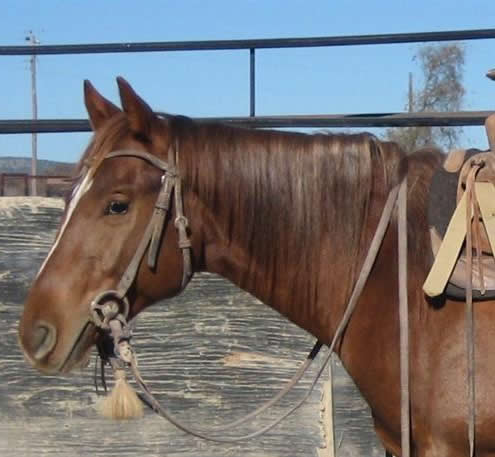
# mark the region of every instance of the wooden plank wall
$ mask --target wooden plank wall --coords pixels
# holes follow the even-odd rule
[[[373,433],[368,409],[337,360],[332,364],[334,396],[327,372],[306,404],[273,431],[263,437],[231,445],[212,444],[186,435],[148,411],[143,419],[118,423],[100,417],[97,412],[98,399],[93,388],[93,366],[64,378],[40,375],[25,363],[17,343],[17,324],[28,288],[51,245],[62,210],[62,202],[57,199],[0,197],[0,389],[0,455],[4,457],[25,456],[202,456],[307,456],[332,457],[334,449],[333,434],[337,457],[377,456],[384,454]],[[198,275],[182,295],[172,300],[155,305],[140,318],[134,341],[143,375],[160,400],[184,421],[205,427],[237,418],[272,396],[290,377],[313,343],[313,338],[226,281],[212,275]],[[262,425],[300,398],[316,371],[315,367],[293,394],[265,418],[255,419],[254,426]],[[329,407],[332,400],[335,407],[335,418]],[[332,420],[336,429],[332,435]]]

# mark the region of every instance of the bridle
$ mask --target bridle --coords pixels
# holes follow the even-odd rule
[[[255,432],[246,435],[233,437],[218,435],[222,431],[234,428],[245,423],[270,407],[286,395],[303,376],[323,345],[320,341],[316,342],[304,362],[282,390],[273,398],[239,420],[207,430],[201,429],[194,429],[184,424],[160,405],[147,386],[139,372],[134,352],[130,345],[131,333],[127,320],[130,309],[127,294],[137,275],[145,253],[148,248],[147,263],[150,269],[155,269],[159,253],[167,215],[171,209],[172,195],[175,195],[175,226],[178,232],[178,247],[182,252],[183,262],[182,289],[186,287],[192,276],[191,243],[188,234],[188,219],[184,216],[183,207],[182,184],[177,165],[178,159],[178,143],[174,148],[170,147],[168,153],[168,163],[147,152],[134,150],[117,150],[109,153],[104,159],[119,157],[134,157],[142,159],[163,171],[160,190],[151,217],[136,251],[115,290],[106,290],[98,294],[91,303],[90,321],[98,328],[107,332],[113,340],[114,352],[109,361],[113,369],[125,370],[125,365],[130,367],[136,381],[142,391],[142,399],[158,414],[183,431],[197,437],[220,443],[232,443],[262,435],[274,427],[302,405],[310,395],[328,363],[333,352],[348,324],[370,274],[392,216],[394,207],[398,201],[399,265],[400,326],[401,345],[401,447],[403,451],[403,457],[410,457],[410,423],[409,374],[408,365],[409,353],[407,311],[407,233],[406,222],[407,182],[405,178],[391,189],[383,209],[382,214],[349,301],[331,342],[328,353],[305,395],[291,408],[268,425]]]
[[[155,270],[160,249],[167,216],[172,206],[172,196],[175,196],[175,211],[176,215],[174,223],[178,234],[178,247],[182,251],[183,267],[181,290],[185,288],[192,276],[191,243],[188,234],[188,219],[184,216],[183,207],[182,182],[177,168],[178,150],[176,143],[175,147],[170,147],[168,153],[168,163],[147,152],[128,149],[118,150],[111,152],[105,156],[104,160],[119,157],[134,157],[144,160],[159,169],[163,171],[160,190],[154,206],[152,215],[134,255],[131,260],[115,289],[106,290],[98,294],[91,302],[91,321],[99,328],[108,329],[108,323],[117,313],[127,319],[130,309],[130,305],[127,296],[130,288],[134,282],[146,251],[148,248],[147,265],[151,270]]]

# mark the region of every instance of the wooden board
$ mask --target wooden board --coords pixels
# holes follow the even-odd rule
[[[93,366],[64,378],[40,375],[25,363],[17,343],[17,325],[27,291],[53,240],[62,209],[62,202],[57,199],[0,197],[0,382],[0,455],[4,457],[25,456],[224,456],[314,456],[325,457],[333,455],[332,422],[329,406],[332,391],[327,372],[305,405],[273,431],[263,437],[232,445],[213,444],[184,435],[148,410],[142,420],[117,423],[100,417],[97,412],[98,399],[93,386]],[[272,396],[290,377],[313,343],[314,339],[267,307],[221,278],[211,275],[198,275],[183,294],[176,298],[156,305],[140,316],[134,342],[143,375],[160,401],[186,422],[205,427],[237,418]],[[373,435],[368,409],[337,361],[333,367],[334,374],[335,434],[338,457],[383,454]],[[294,403],[309,385],[316,370],[315,366],[299,388],[268,415],[253,422],[254,426],[259,427]]]

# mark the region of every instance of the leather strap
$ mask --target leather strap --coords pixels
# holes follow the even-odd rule
[[[467,196],[464,194],[460,200],[449,223],[444,237],[423,287],[425,294],[431,297],[439,296],[443,293],[455,266],[460,252],[466,236],[466,222],[465,220]]]
[[[168,213],[170,205],[172,192],[176,183],[176,174],[169,171],[166,171],[162,178],[163,183],[156,202],[151,220],[153,227],[150,239],[150,244],[148,252],[148,265],[151,269],[155,269],[156,265],[167,213]]]
[[[398,199],[398,271],[399,305],[400,341],[400,375],[401,409],[401,443],[402,457],[410,457],[410,400],[409,367],[410,354],[409,343],[409,331],[408,284],[407,277],[408,273],[407,256],[407,178],[406,176],[401,184]]]
[[[185,288],[192,276],[191,243],[187,232],[189,224],[188,219],[184,216],[182,186],[182,181],[177,174],[175,185],[175,201],[176,217],[174,223],[178,233],[178,245],[182,252],[183,260],[183,275],[181,287],[183,289]],[[178,143],[176,142],[175,152],[176,158],[173,157],[173,151],[169,149],[169,162],[174,164],[174,165],[178,170],[178,162],[179,158],[178,153]]]
[[[469,456],[474,457],[475,439],[475,418],[476,414],[475,407],[475,370],[474,347],[474,326],[473,303],[472,266],[473,255],[471,222],[473,215],[473,205],[477,205],[474,184],[477,173],[481,167],[475,164],[470,170],[467,178],[465,193],[467,197],[466,216],[466,224],[467,228],[466,235],[466,257],[467,261],[466,296],[466,335],[467,357],[467,374],[468,396],[468,426]],[[474,222],[479,225],[479,219]]]
[[[156,167],[160,169],[165,172],[169,169],[169,165],[164,161],[153,155],[145,151],[141,151],[130,149],[123,149],[121,150],[116,150],[111,152],[106,155],[105,159],[117,157],[134,157],[142,159],[147,161]]]

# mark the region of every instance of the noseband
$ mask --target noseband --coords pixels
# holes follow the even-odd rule
[[[182,251],[183,263],[183,269],[181,289],[185,288],[192,276],[191,243],[187,233],[188,225],[188,219],[184,216],[183,209],[182,183],[177,168],[177,156],[178,149],[176,144],[175,148],[169,147],[168,162],[163,161],[150,153],[136,150],[117,150],[109,153],[104,160],[119,157],[134,157],[144,160],[164,172],[161,179],[161,187],[149,222],[133,257],[115,289],[106,290],[98,294],[91,303],[91,320],[99,328],[108,329],[109,321],[120,314],[126,319],[130,310],[130,306],[127,296],[129,290],[137,275],[146,250],[148,249],[147,264],[151,270],[155,270],[159,253],[167,215],[171,209],[172,203],[172,194],[175,198],[175,209],[176,215],[174,224],[178,233],[178,247]]]

